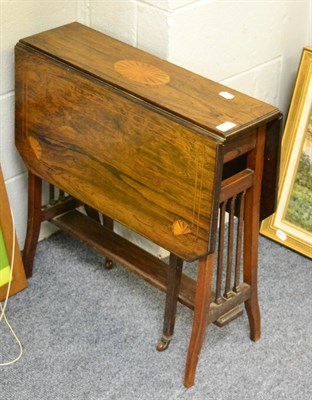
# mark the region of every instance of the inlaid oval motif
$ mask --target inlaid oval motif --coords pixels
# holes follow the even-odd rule
[[[27,139],[37,159],[41,159],[42,153],[42,149],[40,144],[38,140],[32,136],[28,136]]]
[[[161,85],[167,84],[170,80],[170,76],[160,69],[150,64],[149,64],[134,60],[120,60],[114,64],[114,69],[121,75],[125,78],[129,80],[148,85],[152,86]]]
[[[173,223],[172,228],[173,233],[175,236],[179,236],[187,234],[192,232],[190,226],[184,221],[182,220],[178,220]]]

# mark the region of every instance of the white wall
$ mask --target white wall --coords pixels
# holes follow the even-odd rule
[[[312,44],[312,11],[311,0],[242,1],[212,0],[40,0],[5,1],[1,0],[1,10],[0,24],[1,28],[0,137],[0,159],[5,177],[9,196],[16,220],[19,241],[22,247],[25,232],[27,195],[25,169],[14,148],[14,116],[13,48],[19,38],[76,20],[126,42],[209,78],[222,83],[280,107],[283,112],[287,112],[295,77],[303,46]],[[160,249],[153,247],[153,252],[159,253]]]
[[[8,1],[0,0],[0,97],[0,160],[3,173],[10,202],[14,215],[19,244],[23,247],[26,229],[27,211],[27,175],[26,170],[15,148],[14,141],[14,47],[18,40],[29,35],[61,25],[73,21],[77,19],[77,1],[39,0],[24,0],[16,1],[12,0]]]
[[[80,8],[89,11],[80,13],[80,21],[94,28],[197,73],[280,107],[283,112],[287,111],[295,77],[303,46],[312,44],[312,0],[247,0],[237,1],[231,0],[86,0],[80,3]]]

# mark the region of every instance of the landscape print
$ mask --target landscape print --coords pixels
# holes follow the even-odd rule
[[[312,187],[312,108],[311,110],[305,134],[304,144],[297,171],[289,199],[288,205],[286,208],[285,220],[310,233],[312,233],[312,203],[311,199]]]

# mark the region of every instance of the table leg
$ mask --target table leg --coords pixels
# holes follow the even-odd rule
[[[99,212],[92,207],[85,204],[84,205],[84,206],[86,213],[89,217],[93,219],[99,223],[102,221],[100,221]]]
[[[265,140],[265,127],[260,127],[257,136],[257,144],[254,150],[249,153],[247,159],[247,168],[251,168],[255,171],[254,180],[254,184],[246,193],[244,227],[244,281],[251,286],[251,294],[249,299],[245,302],[245,306],[248,317],[250,329],[250,336],[251,340],[256,341],[260,339],[261,331],[260,310],[258,300],[258,289],[257,285],[258,265],[258,250],[259,228],[259,220],[262,176],[263,170],[263,159]]]
[[[205,336],[208,323],[209,323],[209,308],[211,301],[211,291],[214,262],[214,252],[203,259],[199,260],[198,265],[198,270],[196,288],[194,311],[193,324],[185,370],[184,386],[189,387],[193,386],[195,378],[196,368],[198,362],[199,356]]]
[[[107,216],[103,214],[102,215],[103,225],[113,231],[114,229],[114,220]],[[105,257],[105,263],[104,265],[105,269],[109,270],[112,269],[113,265],[113,261],[107,257]]]
[[[42,197],[42,180],[38,177],[29,171],[28,178],[28,216],[27,231],[25,243],[23,253],[23,262],[27,278],[29,278],[32,276],[34,259],[42,220],[41,215]]]
[[[180,285],[182,273],[183,264],[183,260],[178,257],[172,253],[170,253],[170,257],[168,274],[167,281],[167,286],[166,305],[165,310],[164,321],[163,334],[160,341],[156,347],[158,351],[162,351],[166,349],[169,345],[173,335],[176,315],[178,296]]]
[[[100,215],[98,211],[92,207],[85,204],[84,207],[88,216],[93,219],[99,223],[101,223]],[[102,214],[103,224],[105,226],[112,230],[113,230],[113,220],[110,218]],[[108,270],[112,268],[113,266],[113,261],[105,256],[104,267],[104,268]]]

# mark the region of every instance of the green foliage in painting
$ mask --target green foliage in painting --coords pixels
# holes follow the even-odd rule
[[[295,182],[292,191],[286,215],[286,220],[303,229],[309,232],[312,232],[312,203],[311,199],[312,187],[312,165],[310,157],[303,151],[300,161]]]
[[[303,151],[301,158],[297,174],[296,181],[297,184],[308,189],[308,190],[312,190],[312,165],[310,157],[304,152]]]

